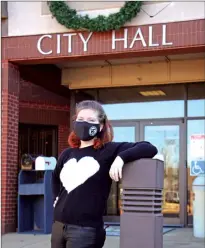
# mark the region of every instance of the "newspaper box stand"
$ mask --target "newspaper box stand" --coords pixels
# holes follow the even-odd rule
[[[19,174],[18,183],[18,232],[21,233],[27,232],[32,233],[42,233],[47,234],[51,233],[51,229],[53,220],[53,206],[51,185],[51,181],[52,171],[50,170],[42,171],[38,171],[34,170],[28,171],[21,170]]]

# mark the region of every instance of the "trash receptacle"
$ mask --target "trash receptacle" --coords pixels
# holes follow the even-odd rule
[[[123,193],[122,194],[122,213],[120,223],[120,248],[163,248],[163,219],[162,210],[163,196],[164,166],[163,161],[155,159],[142,159],[128,164],[127,163],[124,167],[122,182]]]
[[[205,211],[204,213],[205,205],[205,176],[203,175],[196,177],[193,183],[192,187],[194,195],[193,206],[193,232],[195,237],[198,238],[205,238]]]

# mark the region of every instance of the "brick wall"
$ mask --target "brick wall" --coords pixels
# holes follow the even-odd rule
[[[62,97],[47,90],[40,86],[21,80],[20,85],[20,104],[19,119],[20,123],[40,124],[49,125],[54,125],[58,126],[58,153],[59,153],[68,146],[67,142],[69,131],[69,98]]]
[[[69,131],[69,98],[62,97],[30,82],[26,82],[20,78],[20,74],[17,66],[7,62],[3,62],[2,65],[2,200],[2,233],[4,233],[16,231],[16,226],[17,218],[16,214],[17,210],[17,191],[18,169],[18,129],[19,123],[54,125],[58,126],[58,152],[60,152],[67,147],[67,142]]]
[[[22,102],[26,102],[39,103],[47,105],[64,106],[67,108],[68,107],[70,102],[69,98],[67,98],[63,97],[45,89],[42,87],[26,81],[21,79],[20,88],[20,101]],[[48,79],[49,81],[51,80],[49,79]]]
[[[58,132],[58,152],[61,153],[68,145],[68,140],[69,130],[68,125],[59,125]]]
[[[103,58],[112,58],[108,55],[115,55],[114,57],[116,58],[128,56],[143,56],[164,55],[176,53],[180,51],[184,53],[192,51],[203,51],[205,44],[205,30],[204,19],[199,20],[193,20],[178,22],[171,22],[166,24],[167,28],[167,41],[174,43],[170,46],[162,46],[162,23],[152,25],[154,31],[153,36],[153,40],[161,44],[158,46],[143,46],[141,42],[136,42],[132,48],[130,46],[138,27],[134,26],[127,27],[128,31],[128,48],[124,48],[124,41],[117,42],[115,49],[112,49],[112,32],[94,32],[88,43],[88,51],[83,51],[83,44],[78,34],[76,35],[73,44],[71,53],[68,53],[68,44],[66,38],[61,33],[61,51],[59,55],[56,48],[58,34],[52,34],[52,39],[44,39],[41,46],[47,51],[52,50],[51,54],[44,55],[39,52],[36,48],[39,38],[43,35],[36,35],[13,37],[4,37],[2,40],[2,45],[4,48],[2,51],[2,55],[3,59],[9,59],[13,61],[32,60],[40,61],[40,60],[58,63],[62,63],[62,61],[68,61],[73,59],[84,59],[93,58],[98,59]],[[140,25],[146,44],[149,44],[149,25]],[[124,27],[115,33],[117,38],[124,38]],[[85,31],[82,33],[85,39],[89,36],[89,32]]]
[[[6,61],[2,63],[2,127],[2,134],[1,138],[2,144],[2,155],[1,153],[2,162],[1,166],[2,170],[2,191],[1,206],[2,220],[1,218],[2,226],[2,233],[16,231],[16,216],[17,194],[17,177],[18,149],[18,134],[19,112],[19,89],[20,77],[19,72],[17,67]]]

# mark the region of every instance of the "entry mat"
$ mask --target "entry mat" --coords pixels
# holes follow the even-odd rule
[[[110,225],[109,226],[107,225],[105,226],[106,230],[106,235],[109,236],[120,236],[120,226],[112,225],[114,226]],[[176,228],[168,227],[164,227],[163,230],[163,234],[165,234],[169,232],[174,230]]]

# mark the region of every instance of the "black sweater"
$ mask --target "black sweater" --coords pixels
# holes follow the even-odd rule
[[[54,221],[58,221],[69,224],[92,227],[97,227],[102,225],[102,220],[110,190],[112,181],[109,175],[110,167],[117,156],[121,157],[125,164],[129,162],[143,158],[153,158],[157,153],[157,148],[148,142],[129,143],[125,142],[121,143],[115,142],[109,142],[100,149],[96,149],[92,146],[81,148],[69,148],[63,151],[59,158],[55,169],[53,172],[52,182],[53,196],[56,203],[54,210]]]

